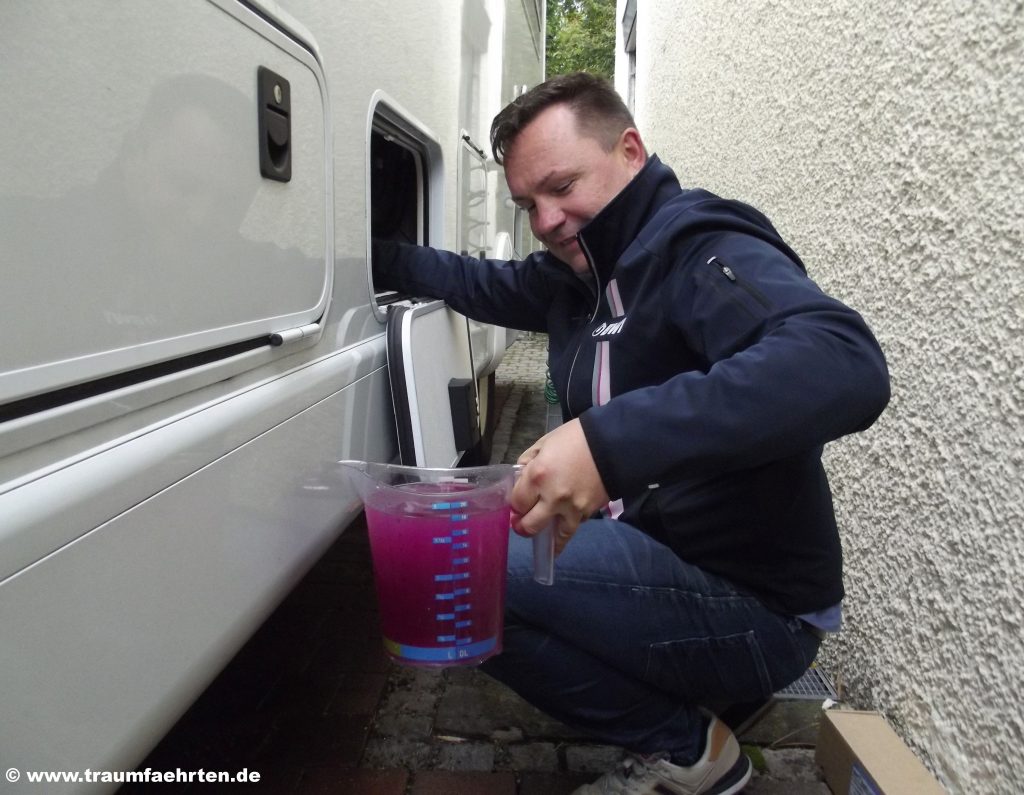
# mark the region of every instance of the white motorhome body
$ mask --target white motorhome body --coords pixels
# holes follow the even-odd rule
[[[543,73],[543,5],[537,0],[393,1],[387,4],[236,0],[35,1],[0,5],[0,65],[10,102],[0,135],[9,163],[0,187],[0,325],[6,341],[0,349],[0,768],[24,771],[132,770],[360,509],[333,464],[347,458],[451,465],[487,436],[488,383],[510,337],[506,330],[472,324],[436,302],[415,304],[374,288],[369,260],[371,233],[490,255],[526,254],[533,244],[496,168],[482,156],[490,116]],[[388,364],[413,394],[410,416],[392,395]],[[26,777],[5,783],[5,792],[36,791]],[[386,333],[389,316],[405,315],[411,326]],[[388,337],[417,347],[388,357]],[[47,791],[76,791],[71,783],[50,785]]]

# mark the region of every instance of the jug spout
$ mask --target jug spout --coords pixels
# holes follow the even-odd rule
[[[337,463],[345,480],[358,494],[361,502],[365,504],[367,495],[373,482],[366,470],[370,465],[368,462],[356,460],[342,460]]]

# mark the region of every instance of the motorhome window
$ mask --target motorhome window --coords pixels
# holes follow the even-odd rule
[[[425,156],[408,138],[397,131],[382,128],[373,130],[371,138],[371,194],[370,225],[373,238],[415,244],[427,244],[427,216]],[[383,291],[375,289],[377,304],[387,303],[401,297],[391,291]]]
[[[378,132],[373,132],[371,146],[372,169],[371,182],[371,230],[374,237],[415,244],[422,243],[423,225],[421,221],[422,192],[421,159],[411,150]]]

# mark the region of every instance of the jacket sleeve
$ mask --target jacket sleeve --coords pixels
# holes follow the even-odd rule
[[[681,372],[662,383],[621,394],[604,405],[587,410],[580,418],[599,471],[612,498],[636,493],[664,478],[704,477],[754,467],[818,448],[828,442],[871,425],[887,404],[890,394],[888,371],[881,348],[859,314],[822,292],[792,260],[768,243],[743,236],[724,235],[688,256],[686,265],[670,269],[663,302],[664,316],[706,363],[706,368]]]
[[[374,240],[372,246],[372,260],[375,285],[417,297],[423,296],[442,299],[457,311],[474,320],[527,331],[546,331],[546,319],[550,293],[548,281],[542,274],[540,255],[533,255],[522,261],[483,260],[427,247]]]

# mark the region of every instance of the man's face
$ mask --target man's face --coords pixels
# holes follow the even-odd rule
[[[548,108],[522,129],[505,155],[505,174],[513,200],[528,212],[533,233],[559,259],[566,263],[577,273],[587,273],[588,263],[574,236],[627,185],[644,164],[646,157],[638,131],[632,128],[624,131],[611,151],[606,151],[597,140],[578,131],[574,113],[566,104],[560,104]]]

